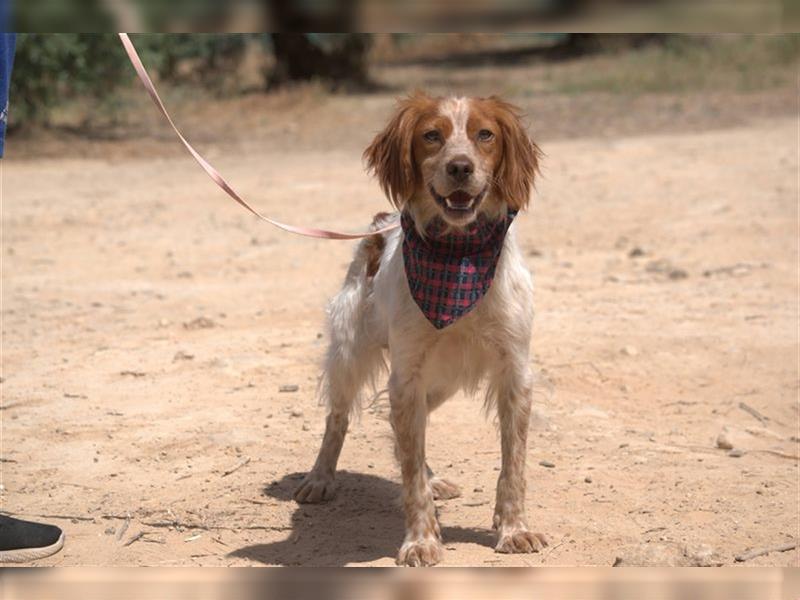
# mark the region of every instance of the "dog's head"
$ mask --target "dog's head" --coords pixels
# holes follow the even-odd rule
[[[465,226],[474,220],[479,212],[501,215],[506,206],[518,210],[526,207],[538,168],[540,151],[526,133],[518,111],[514,106],[494,96],[487,98],[435,98],[418,92],[399,102],[395,113],[384,130],[376,136],[364,153],[368,168],[375,173],[383,190],[397,208],[412,210],[417,224],[439,215],[451,226]]]

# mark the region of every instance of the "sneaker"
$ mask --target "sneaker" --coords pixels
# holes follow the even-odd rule
[[[0,563],[14,563],[25,562],[40,559],[56,553],[62,548],[64,541],[64,535],[61,529],[56,526],[21,520],[4,515],[0,515]]]

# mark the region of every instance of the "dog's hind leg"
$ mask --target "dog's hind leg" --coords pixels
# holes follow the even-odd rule
[[[460,487],[456,484],[449,480],[436,475],[426,462],[426,467],[428,474],[428,481],[432,491],[435,500],[446,500],[460,497],[462,493]]]
[[[328,318],[331,339],[326,358],[321,385],[321,389],[327,403],[328,411],[324,436],[315,464],[295,492],[294,496],[297,501],[303,503],[315,503],[331,499],[334,493],[334,478],[337,464],[352,413],[357,399],[363,387],[375,377],[385,366],[381,344],[374,341],[374,333],[371,324],[371,301],[369,295],[370,282],[364,271],[363,253],[359,252],[351,265],[343,287],[329,305]]]

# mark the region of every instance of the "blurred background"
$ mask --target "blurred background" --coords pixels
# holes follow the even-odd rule
[[[293,132],[289,143],[338,144],[367,139],[353,133],[365,120],[380,123],[394,98],[419,87],[435,94],[501,95],[536,113],[535,131],[541,135],[635,133],[642,127],[657,130],[711,123],[727,124],[749,114],[795,111],[794,97],[800,42],[798,34],[753,35],[504,33],[404,34],[305,34],[301,33],[243,34],[138,34],[131,37],[180,123],[186,126],[202,123],[202,134],[220,144],[246,137],[268,140],[276,133]],[[93,152],[80,141],[98,142],[146,137],[155,142],[167,134],[135,76],[115,34],[58,34],[20,33],[11,89],[9,123],[13,153],[60,153],[67,141],[75,154]],[[646,105],[634,115],[623,106],[633,101]],[[347,106],[357,106],[360,122],[354,122]],[[139,145],[139,151],[153,152],[152,145]],[[575,108],[565,120],[566,105]]]
[[[369,2],[357,0],[301,0],[290,2],[279,0],[176,0],[167,3],[150,0],[67,0],[45,2],[4,0],[0,5],[12,4],[12,31],[128,31],[206,32],[309,31],[341,32],[352,31],[496,31],[500,30],[623,31],[790,31],[797,24],[799,12],[794,0],[595,0],[472,0],[456,3],[449,0],[408,1],[384,0]],[[0,26],[5,22],[0,9]]]

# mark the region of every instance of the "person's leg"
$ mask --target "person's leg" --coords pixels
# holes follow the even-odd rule
[[[6,515],[0,515],[0,563],[24,562],[49,556],[59,551],[63,545],[64,535],[61,529],[55,526],[20,520]],[[0,159],[3,155],[5,134],[8,112],[8,96],[15,46],[15,33],[0,33]]]
[[[8,98],[11,74],[14,56],[16,36],[14,33],[2,33],[0,36],[0,159],[3,155],[5,134],[8,114]]]

